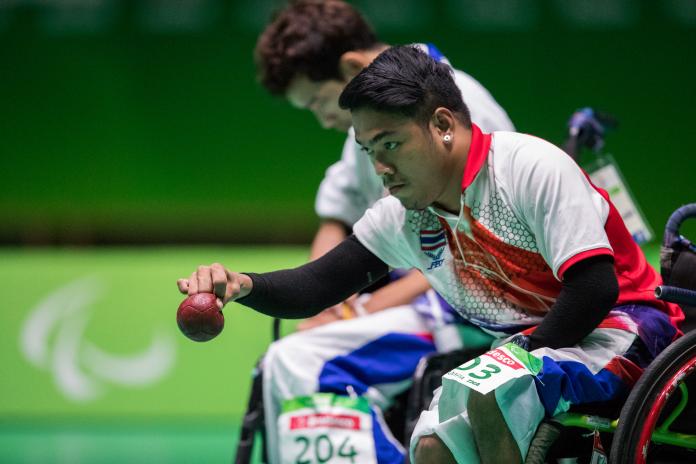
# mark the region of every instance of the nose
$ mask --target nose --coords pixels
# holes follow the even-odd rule
[[[395,173],[394,168],[377,160],[374,160],[374,168],[378,176],[383,177],[383,176],[392,175]]]
[[[335,127],[335,123],[336,119],[335,116],[329,114],[325,114],[322,112],[316,110],[312,110],[315,117],[323,129],[331,129]]]

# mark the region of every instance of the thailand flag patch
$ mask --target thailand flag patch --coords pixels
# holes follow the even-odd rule
[[[446,238],[444,229],[437,230],[420,230],[420,237],[421,249],[425,252],[431,252],[443,247],[446,245]]]
[[[446,243],[446,237],[444,229],[440,229],[436,230],[420,230],[420,239],[421,249],[432,261],[430,265],[427,269],[430,270],[440,267],[444,260],[442,257]]]

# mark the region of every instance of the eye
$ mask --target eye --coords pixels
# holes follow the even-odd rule
[[[361,146],[360,149],[363,152],[370,156],[371,156],[374,154],[374,150],[371,149],[365,146]]]
[[[390,151],[394,150],[401,144],[398,142],[391,141],[389,142],[384,143],[384,146],[385,150]]]

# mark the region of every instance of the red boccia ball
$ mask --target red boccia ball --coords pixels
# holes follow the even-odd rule
[[[189,296],[180,304],[177,313],[177,324],[182,333],[192,340],[202,342],[210,340],[218,335],[222,330],[224,326],[224,317],[216,303],[216,295],[209,293],[201,293]]]

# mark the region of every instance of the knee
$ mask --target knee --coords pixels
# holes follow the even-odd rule
[[[285,398],[313,393],[317,386],[317,382],[324,362],[316,346],[310,343],[302,337],[294,337],[290,336],[273,343],[265,353],[262,365],[264,384],[269,388],[275,389],[278,395]]]
[[[470,416],[482,416],[486,417],[490,414],[499,411],[494,392],[485,395],[473,390],[470,393],[467,404],[467,410]]]
[[[457,464],[448,448],[445,445],[440,438],[435,435],[427,435],[420,438],[417,443],[415,450],[415,464]]]

